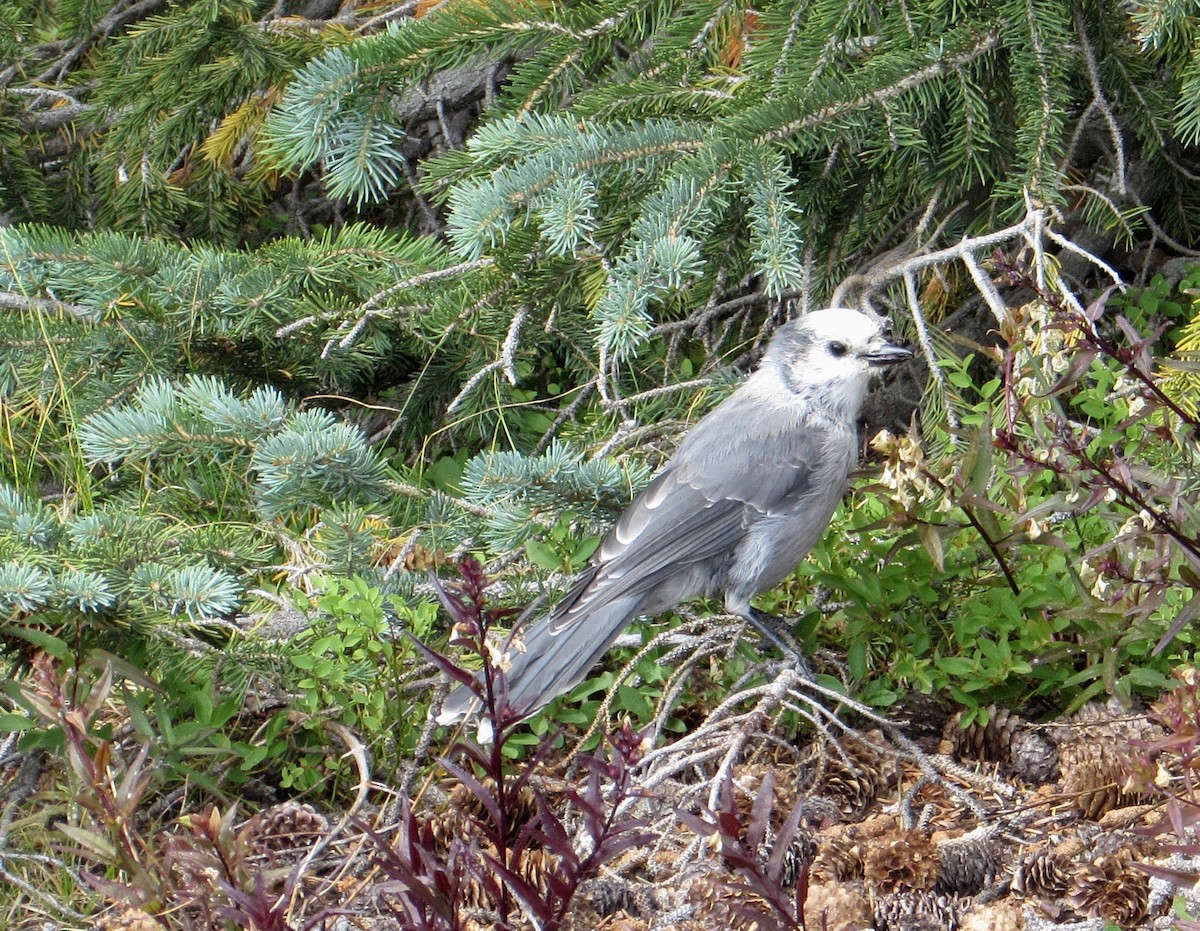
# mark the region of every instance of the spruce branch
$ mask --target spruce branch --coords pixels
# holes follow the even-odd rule
[[[1007,317],[1008,311],[1007,306],[998,291],[990,275],[984,270],[975,254],[971,252],[967,252],[961,257],[975,286],[984,299],[995,320],[1002,321]]]
[[[784,123],[754,138],[756,144],[765,144],[784,140],[822,125],[831,124],[850,113],[880,105],[909,93],[954,70],[965,66],[985,56],[1000,45],[1001,35],[999,29],[991,29],[979,36],[971,46],[956,54],[952,54],[906,76],[897,82],[871,91],[859,97],[834,103]]]
[[[107,38],[131,24],[153,14],[166,5],[166,0],[138,0],[127,5],[123,2],[116,3],[105,16],[99,19],[85,38],[70,49],[48,69],[42,73],[34,80],[34,84],[53,84],[62,82],[66,76],[94,44]]]
[[[1191,244],[1180,242],[1171,236],[1169,232],[1158,223],[1150,213],[1146,212],[1141,215],[1141,220],[1151,231],[1156,242],[1161,242],[1180,255],[1192,258],[1200,258],[1200,249]],[[1200,182],[1200,175],[1195,180]]]
[[[1045,237],[1056,244],[1063,250],[1079,256],[1092,265],[1100,269],[1117,285],[1123,287],[1124,283],[1120,274],[1114,268],[1101,258],[1083,248],[1071,240],[1047,226],[1040,231]]]
[[[385,486],[388,491],[407,497],[424,500],[430,499],[433,495],[429,490],[409,483],[390,479]],[[491,516],[492,512],[489,508],[475,504],[469,501],[455,498],[453,502],[455,506],[477,518],[485,518]]]
[[[373,294],[369,299],[357,308],[359,317],[352,326],[352,330],[371,316],[381,315],[386,308],[386,303],[399,294],[447,279],[457,278],[472,272],[491,268],[494,263],[491,257],[482,257],[475,260],[435,269],[406,277]],[[286,338],[309,326],[335,320],[343,321],[349,316],[353,316],[354,311],[338,310],[305,316],[276,329],[273,334],[279,338]],[[347,348],[353,342],[345,339],[339,348]]]
[[[516,370],[516,358],[521,331],[529,313],[529,307],[521,307],[513,317],[501,348],[500,362],[502,370],[511,385],[516,385],[518,378]]]
[[[799,35],[806,11],[802,5],[796,5],[790,14],[784,40],[780,47],[776,62],[772,70],[772,88],[766,96],[767,101],[773,99],[780,90],[780,86],[788,69],[788,62],[792,48],[796,42]]]
[[[1042,41],[1039,10],[1034,8],[1034,0],[1021,0],[1029,43],[1036,63],[1037,97],[1041,114],[1037,138],[1032,148],[1032,179],[1040,178],[1046,170],[1047,155],[1051,144],[1052,128],[1055,122],[1054,105],[1055,96],[1052,92],[1052,82],[1047,52]]]
[[[944,372],[938,362],[938,357],[930,336],[928,325],[918,297],[915,275],[910,272],[903,275],[904,290],[908,311],[916,329],[917,341],[931,376],[936,384],[938,391],[943,397],[949,395],[949,386]],[[952,405],[945,405],[947,421],[952,433],[957,431],[960,425],[958,417]]]
[[[681,393],[693,394],[697,391],[712,386],[714,379],[710,377],[703,377],[665,385],[643,391],[623,398],[614,406],[620,408],[626,408],[647,401],[662,398]]]
[[[447,406],[447,413],[454,413],[483,381],[502,368],[504,364],[502,360],[498,359],[490,362],[481,369],[470,376],[459,391]]]
[[[420,4],[420,0],[407,0],[407,2],[399,3],[363,20],[354,27],[356,32],[360,34],[369,34],[374,32],[381,26],[386,26],[393,22],[409,19]]]

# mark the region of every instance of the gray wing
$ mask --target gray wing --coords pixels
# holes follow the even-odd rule
[[[799,422],[773,420],[735,393],[695,427],[675,457],[626,509],[599,549],[590,568],[579,578],[551,615],[550,622],[555,634],[618,599],[646,595],[675,574],[708,562],[712,567],[731,556],[753,522],[812,493],[813,474],[821,474],[822,438]]]

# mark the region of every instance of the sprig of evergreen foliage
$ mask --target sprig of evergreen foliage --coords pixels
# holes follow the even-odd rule
[[[253,495],[265,518],[356,497],[366,500],[379,496],[383,489],[384,463],[367,445],[362,433],[325,410],[292,411],[278,392],[260,387],[247,399],[238,398],[212,377],[189,376],[179,387],[163,379],[150,379],[137,388],[131,402],[96,413],[79,427],[79,443],[88,463],[133,466],[141,473],[141,483],[157,485],[171,498],[189,486],[184,476],[198,459],[227,473],[229,481],[249,470],[254,474]]]
[[[270,551],[245,528],[198,528],[147,510],[139,513],[115,502],[86,514],[63,514],[0,483],[0,510],[6,519],[0,533],[0,549],[8,558],[0,566],[0,638],[27,638],[29,630],[52,632],[72,628],[86,645],[133,648],[127,636],[131,631],[147,636],[172,624],[174,618],[199,626],[231,615],[237,609],[243,590],[239,577],[256,565],[263,566]]]
[[[261,5],[254,0],[234,0],[230,2],[184,4],[144,20],[136,30],[117,38],[97,69],[98,92],[96,103],[108,117],[93,175],[100,206],[99,221],[113,227],[157,232],[174,228],[202,233],[212,241],[230,244],[243,234],[242,220],[270,194],[246,167],[218,157],[222,148],[210,149],[217,157],[205,157],[201,148],[242,105],[290,78],[291,73],[324,46],[321,38],[306,29],[266,28],[257,19]]]
[[[581,536],[597,533],[611,521],[615,507],[622,505],[648,481],[650,470],[644,463],[601,458],[585,459],[581,450],[556,441],[537,457],[502,451],[485,452],[469,460],[464,467],[461,482],[465,499],[485,511],[483,538],[491,551],[504,552],[518,549],[527,541],[556,523],[564,507],[570,508],[576,533]]]
[[[52,507],[0,482],[0,584],[4,589],[0,637],[24,639],[71,629],[85,644],[170,653],[173,635],[189,629],[232,624],[252,584],[273,586],[271,568],[288,559],[300,571],[334,567],[349,573],[366,569],[389,537],[389,523],[353,507],[354,502],[375,502],[385,493],[386,465],[358,429],[323,410],[298,410],[277,391],[263,387],[239,395],[212,376],[192,375],[178,383],[152,377],[141,384],[126,403],[109,406],[86,419],[77,432],[80,449],[90,464],[108,469],[108,479],[92,490],[96,505],[85,510]]]
[[[0,228],[0,288],[27,312],[6,312],[0,320],[0,341],[7,362],[0,373],[18,421],[45,422],[44,399],[66,404],[68,399],[47,391],[47,353],[72,380],[69,403],[73,416],[85,416],[127,396],[152,377],[176,378],[191,370],[216,372],[241,384],[272,383],[295,392],[354,390],[386,373],[421,364],[431,340],[445,339],[444,320],[461,312],[461,294],[444,295],[445,312],[428,315],[406,309],[432,301],[430,286],[452,260],[438,244],[358,224],[311,239],[282,238],[251,252],[224,250],[200,243],[190,247],[120,233],[98,232],[79,236],[44,226]],[[267,415],[254,409],[267,395],[254,395],[246,402],[229,397],[230,410],[212,412],[222,430],[231,430],[240,419]],[[38,300],[64,308],[62,313],[36,313]],[[16,430],[12,439],[39,436],[37,431]],[[429,388],[439,393],[449,390],[444,384]],[[57,430],[53,420],[42,429]]]

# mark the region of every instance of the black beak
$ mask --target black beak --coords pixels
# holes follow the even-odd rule
[[[885,344],[879,348],[866,353],[864,357],[870,366],[883,366],[902,362],[910,358],[913,354],[911,350],[905,347],[889,344]]]

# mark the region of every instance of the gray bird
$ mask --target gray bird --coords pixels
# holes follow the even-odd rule
[[[836,308],[812,312],[778,329],[757,370],[689,432],[674,456],[624,511],[590,562],[552,612],[525,631],[523,649],[515,647],[507,677],[507,704],[517,713],[527,715],[580,682],[626,626],[638,615],[656,615],[692,598],[722,594],[726,610],[751,622],[769,636],[775,619],[754,609],[750,599],[789,576],[820,538],[844,492],[858,452],[857,422],[873,369],[910,358],[910,350],[889,343],[887,322],[852,309]],[[448,725],[470,713],[476,698],[462,687],[449,696],[437,721]]]

